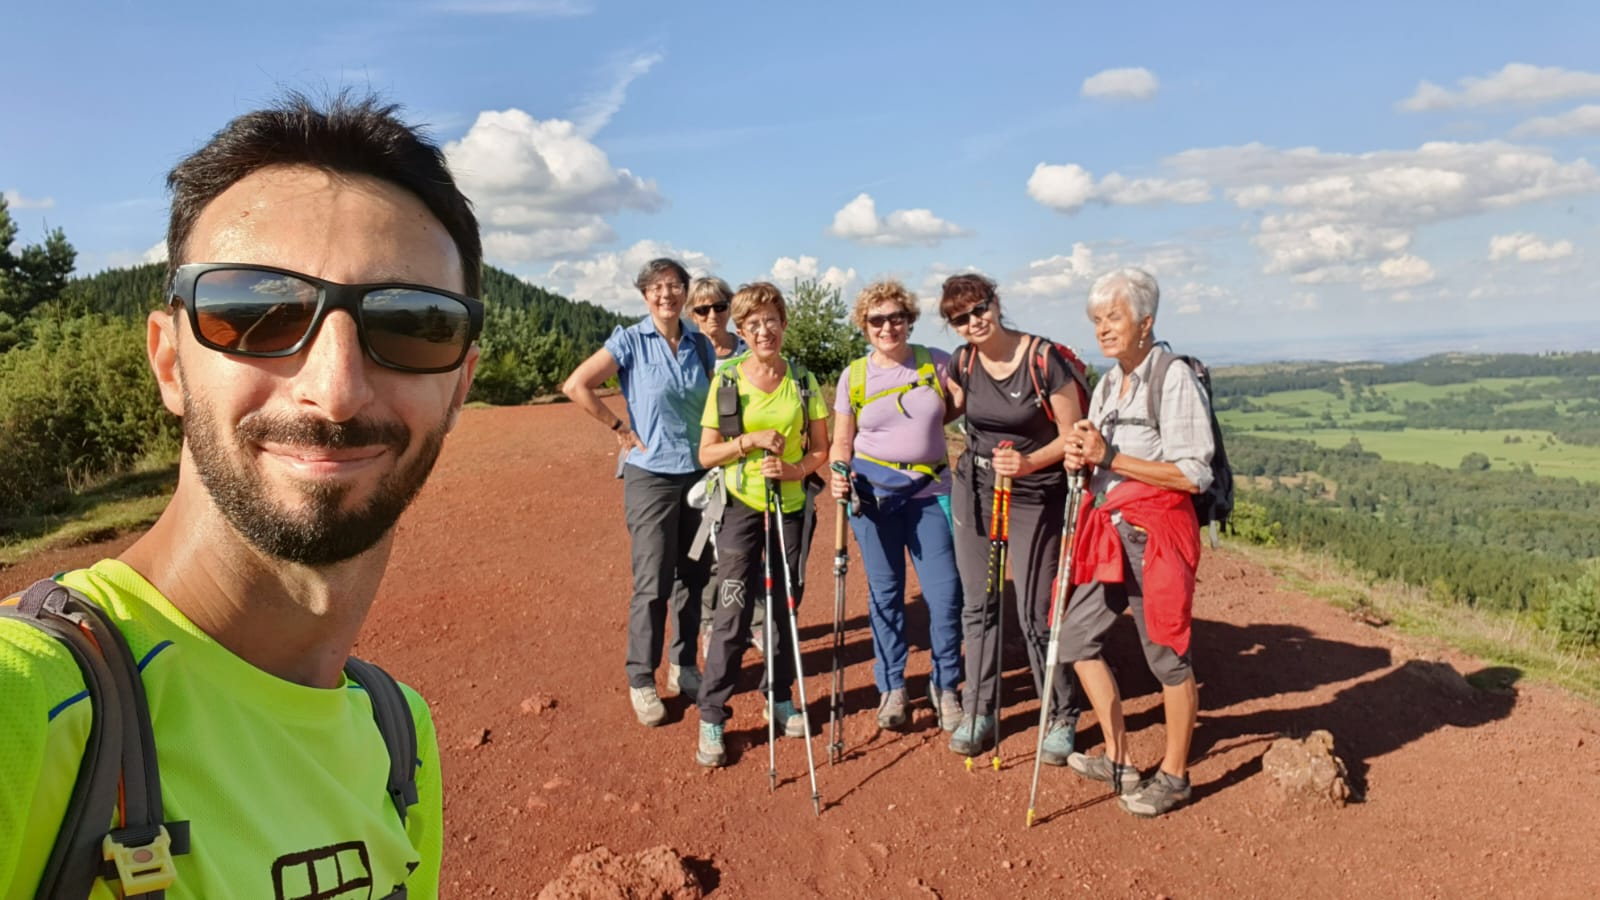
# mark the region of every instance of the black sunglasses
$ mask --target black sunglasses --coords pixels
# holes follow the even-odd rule
[[[342,284],[275,267],[230,263],[207,263],[178,266],[171,286],[171,302],[184,304],[192,330],[201,344],[219,352],[251,358],[277,358],[295,355],[309,344],[330,310],[345,310],[355,319],[362,348],[375,363],[396,370],[421,374],[449,372],[460,366],[482,329],[485,309],[479,300],[437,288],[400,283]]]
[[[992,304],[993,300],[986,300],[975,305],[966,311],[949,317],[948,321],[951,326],[958,328],[965,327],[973,316],[982,317],[987,313]]]
[[[888,314],[876,314],[867,316],[866,321],[871,328],[880,328],[886,324],[891,323],[897,326],[907,324],[910,320],[910,315],[903,311],[898,311]]]
[[[691,310],[696,316],[705,316],[713,312],[720,313],[724,313],[728,311],[731,303],[725,300],[706,305],[692,307]]]

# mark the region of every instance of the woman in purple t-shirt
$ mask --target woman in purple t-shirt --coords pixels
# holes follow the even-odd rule
[[[909,344],[909,332],[919,312],[916,297],[897,281],[869,284],[858,296],[852,316],[873,347],[869,355],[852,363],[839,380],[831,460],[850,464],[851,479],[833,472],[831,488],[837,500],[853,486],[860,500],[859,512],[850,519],[862,557],[870,592],[869,618],[873,637],[876,685],[881,695],[877,722],[881,728],[900,728],[908,721],[905,670],[908,654],[905,623],[906,554],[910,553],[928,610],[932,669],[928,693],[944,730],[954,730],[960,718],[962,595],[946,505],[952,487],[943,425],[953,417],[945,382],[948,353]]]

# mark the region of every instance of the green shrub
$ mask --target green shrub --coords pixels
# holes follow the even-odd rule
[[[1582,575],[1570,582],[1552,582],[1547,586],[1548,606],[1545,613],[1546,623],[1556,631],[1563,643],[1582,648],[1600,647],[1600,560],[1591,560],[1586,563]]]
[[[172,451],[179,445],[179,423],[163,406],[146,360],[143,322],[109,321],[97,315],[59,321],[39,320],[31,343],[0,356],[0,435],[4,435],[5,452],[0,454],[0,507],[15,511],[54,493],[120,471],[153,452]]]

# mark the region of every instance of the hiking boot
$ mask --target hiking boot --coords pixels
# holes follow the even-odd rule
[[[1087,779],[1111,785],[1118,794],[1127,795],[1140,788],[1140,775],[1137,769],[1130,765],[1115,765],[1103,754],[1091,756],[1072,751],[1067,758],[1067,764],[1075,773]]]
[[[1039,760],[1044,764],[1058,767],[1067,765],[1069,756],[1074,753],[1075,733],[1075,723],[1064,720],[1053,720],[1048,724],[1049,729],[1042,744]]]
[[[955,689],[942,690],[929,683],[929,699],[937,717],[940,728],[947,732],[953,732],[961,722],[963,712],[959,692]]]
[[[629,687],[630,700],[639,722],[648,727],[658,726],[665,720],[666,710],[654,686]]]
[[[1191,798],[1191,786],[1187,777],[1179,779],[1159,770],[1156,774],[1138,786],[1136,790],[1119,797],[1119,805],[1126,811],[1138,817],[1155,817],[1170,811]]]
[[[897,729],[903,727],[907,720],[907,702],[906,691],[903,687],[892,689],[882,694],[877,716],[877,722],[880,729]]]
[[[986,715],[963,715],[959,725],[955,728],[949,743],[949,749],[956,754],[968,756],[975,756],[979,754],[995,724],[995,717]]]
[[[667,686],[668,691],[692,699],[697,699],[700,691],[702,681],[700,671],[694,665],[682,666],[675,664],[670,664],[668,673]]]
[[[792,701],[782,701],[775,704],[775,709],[777,721],[777,730],[782,736],[792,738],[805,738],[806,722],[802,717],[803,713],[797,710]],[[764,719],[767,714],[765,706],[763,711]]]
[[[724,725],[700,722],[698,747],[695,756],[696,763],[704,767],[721,767],[726,765],[726,754],[724,744]]]

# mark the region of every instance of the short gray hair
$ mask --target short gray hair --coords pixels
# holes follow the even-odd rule
[[[635,280],[635,286],[642,293],[664,273],[670,273],[687,290],[691,279],[688,272],[679,262],[669,258],[658,258],[649,261],[641,268]]]
[[[723,278],[712,276],[703,276],[693,280],[688,292],[688,301],[691,307],[703,299],[709,302],[730,302],[734,292]]]
[[[1122,267],[1101,275],[1092,286],[1086,308],[1091,317],[1096,309],[1115,302],[1119,297],[1126,300],[1136,321],[1149,317],[1153,319],[1157,313],[1160,292],[1158,284],[1154,276],[1142,269],[1134,267]]]

